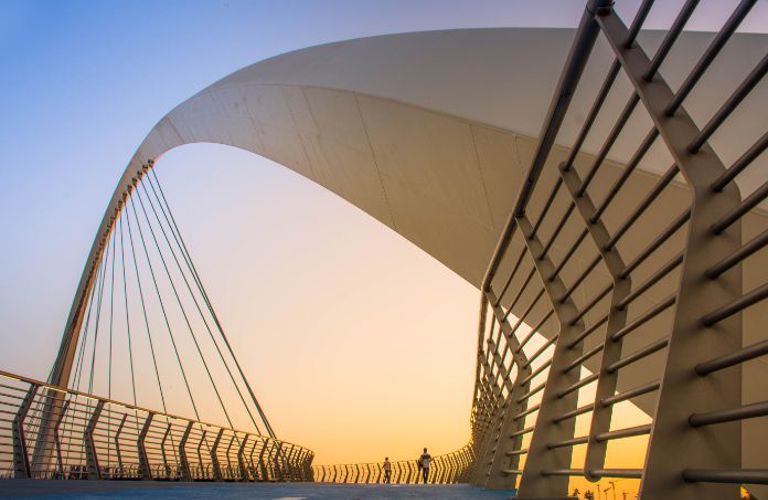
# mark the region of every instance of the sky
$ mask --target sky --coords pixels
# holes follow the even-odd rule
[[[410,458],[427,445],[435,455],[461,447],[469,438],[468,419],[473,386],[478,296],[476,289],[406,240],[335,195],[268,160],[224,146],[192,144],[166,154],[157,168],[211,297],[249,377],[279,436],[316,450],[318,464]],[[48,374],[91,241],[116,182],[136,147],[156,122],[175,105],[229,73],[270,56],[321,43],[379,34],[451,28],[514,26],[575,26],[583,7],[582,1],[447,1],[443,0],[335,1],[26,1],[6,0],[0,3],[0,114],[0,337],[0,369],[42,379]],[[707,2],[691,23],[697,29],[715,28],[735,1]],[[765,30],[768,2],[760,2],[743,28],[747,31]],[[662,8],[648,20],[650,27],[669,22]],[[619,2],[619,7],[631,12],[638,2]],[[671,11],[683,1],[664,2]]]

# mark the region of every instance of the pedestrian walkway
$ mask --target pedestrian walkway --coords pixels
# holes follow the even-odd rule
[[[467,485],[348,485],[302,483],[175,483],[128,481],[57,481],[35,480],[0,480],[0,498],[91,499],[96,500],[141,498],[179,500],[212,499],[219,500],[252,499],[284,500],[337,499],[342,500],[409,499],[474,500],[498,500],[510,498],[511,492],[487,490]]]

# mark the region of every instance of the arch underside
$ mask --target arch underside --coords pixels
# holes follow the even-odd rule
[[[226,144],[264,156],[325,187],[394,230],[478,288],[500,234],[514,204],[516,193],[534,152],[538,130],[573,35],[573,30],[500,29],[496,30],[463,30],[386,36],[314,47],[257,63],[215,83],[175,108],[153,128],[130,162],[116,190],[93,247],[78,296],[88,288],[88,271],[99,260],[101,240],[108,232],[121,198],[144,165],[180,145],[202,142]],[[743,467],[765,464],[768,430],[743,423]],[[756,399],[758,381],[768,379],[768,362],[760,359],[744,367],[743,399]],[[644,174],[632,177],[632,189],[647,190],[667,165],[651,158]],[[660,201],[655,213],[677,213],[689,196],[683,184],[676,186],[679,196]],[[732,50],[765,51],[767,37],[743,35]],[[768,226],[766,214],[751,214],[744,222],[744,240]],[[631,151],[620,147],[611,152],[610,177],[618,176]],[[750,275],[768,267],[768,258],[763,256],[744,266],[745,288],[750,288]],[[618,387],[632,387],[645,380],[644,373],[628,368]],[[647,344],[654,331],[625,340],[624,350],[629,353]],[[745,320],[744,345],[760,340],[759,324]],[[605,221],[617,223],[631,207],[618,199]],[[683,39],[691,50],[706,43],[708,34],[690,34]],[[649,305],[659,301],[671,290],[661,287],[642,299]],[[651,414],[653,397],[641,397],[632,401]],[[692,116],[708,114],[705,100],[689,110]],[[578,161],[589,162],[594,152],[589,143]],[[551,161],[564,161],[568,149],[558,148]],[[726,136],[715,138],[726,146],[731,141],[741,144],[743,139]],[[758,305],[752,314],[768,316],[768,304]],[[586,287],[579,301],[597,292]],[[543,329],[540,333],[549,337],[558,332]],[[655,43],[654,34],[648,34],[648,43]],[[627,245],[641,245],[642,241],[627,241]],[[585,363],[593,371],[598,364]],[[608,186],[609,178],[597,180]]]

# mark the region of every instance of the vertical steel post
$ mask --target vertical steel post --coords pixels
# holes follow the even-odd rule
[[[204,441],[205,442],[208,429],[203,429],[200,439],[198,443],[197,450],[199,474],[201,479],[209,479],[207,472],[207,467],[205,462],[203,458],[202,449]]]
[[[137,450],[139,461],[139,475],[142,480],[152,480],[153,477],[145,444],[145,440],[152,423],[155,413],[149,412],[146,417],[139,435],[137,443]]]
[[[193,425],[193,421],[189,421],[183,433],[179,443],[178,450],[180,464],[180,478],[184,481],[193,481],[190,465],[188,459],[186,447],[190,436]]]
[[[61,444],[61,437],[59,433],[59,429],[65,415],[69,406],[70,400],[65,400],[61,410],[58,415],[53,428],[53,435],[55,442],[56,453],[59,473],[59,474],[63,479],[64,473],[64,465]]]
[[[211,463],[213,471],[213,479],[216,481],[221,481],[223,476],[222,475],[218,454],[218,450],[224,432],[224,428],[220,428],[215,438],[212,446],[210,452]]]
[[[656,414],[652,427],[647,458],[641,486],[641,499],[646,500],[672,498],[683,500],[712,500],[738,496],[738,485],[687,483],[683,480],[684,468],[722,469],[739,469],[741,464],[741,422],[722,423],[716,430],[694,428],[687,422],[692,412],[740,406],[741,402],[741,370],[728,370],[706,377],[696,376],[695,365],[717,353],[733,352],[742,347],[741,315],[736,315],[718,324],[716,328],[707,328],[702,321],[703,314],[735,299],[743,293],[741,272],[726,273],[717,280],[706,279],[706,270],[741,248],[741,225],[734,224],[717,236],[710,229],[711,222],[738,207],[741,198],[737,186],[730,184],[717,194],[709,188],[724,172],[725,168],[714,151],[706,143],[694,154],[687,147],[699,134],[699,128],[681,106],[671,117],[665,110],[675,96],[660,74],[648,82],[644,76],[651,63],[640,45],[625,46],[628,30],[614,11],[598,18],[601,28],[689,186],[692,194],[692,208],[672,331],[660,387]]]
[[[240,475],[240,481],[247,481],[250,479],[244,456],[246,444],[249,438],[249,434],[245,434],[238,447],[237,456]]]
[[[601,219],[591,223],[592,216],[597,212],[588,193],[578,194],[583,183],[574,169],[565,170],[561,164],[561,175],[567,190],[571,196],[578,212],[596,246],[613,282],[613,289],[608,317],[597,382],[584,466],[586,478],[596,482],[599,478],[593,475],[591,471],[605,468],[605,461],[608,441],[595,439],[597,436],[610,430],[613,409],[613,405],[605,406],[599,402],[616,394],[619,375],[618,369],[612,372],[606,369],[621,358],[623,339],[614,340],[611,336],[625,326],[627,317],[627,309],[619,307],[619,303],[631,292],[631,276],[622,277],[622,273],[625,269],[624,261],[615,246],[608,247],[610,236]]]
[[[570,297],[567,297],[565,284],[554,273],[555,268],[548,256],[543,252],[543,247],[526,216],[518,217],[518,223],[538,274],[552,303],[560,327],[540,405],[539,413],[534,428],[519,489],[519,497],[524,498],[568,496],[568,476],[546,476],[546,471],[570,467],[573,449],[569,447],[550,449],[548,443],[574,438],[575,419],[556,422],[555,418],[576,409],[578,400],[578,391],[573,391],[562,397],[559,393],[579,381],[579,370],[564,371],[566,367],[581,356],[583,348],[581,343],[573,347],[568,346],[583,330],[583,322],[578,319],[578,310]]]
[[[88,479],[102,479],[102,472],[99,464],[98,453],[94,441],[93,434],[103,409],[104,405],[103,399],[98,401],[88,421],[85,432],[84,437],[86,458],[87,474]]]
[[[116,431],[114,438],[115,448],[117,457],[119,474],[121,477],[123,474],[124,467],[123,464],[122,455],[120,447],[120,435],[124,427],[125,423],[127,419],[127,413],[123,413],[123,415]],[[110,476],[111,480],[114,477]]]
[[[38,385],[32,384],[26,394],[15,416],[12,424],[13,444],[14,478],[31,478],[31,471],[24,428],[24,422],[33,402],[38,389]]]

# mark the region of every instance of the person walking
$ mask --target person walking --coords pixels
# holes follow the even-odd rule
[[[384,478],[384,483],[386,484],[390,484],[391,480],[391,471],[392,465],[388,458],[386,456],[383,464]]]
[[[424,484],[427,484],[428,481],[429,469],[431,459],[431,455],[427,451],[426,446],[423,450],[423,452],[418,461],[418,465],[421,470],[423,478]]]

